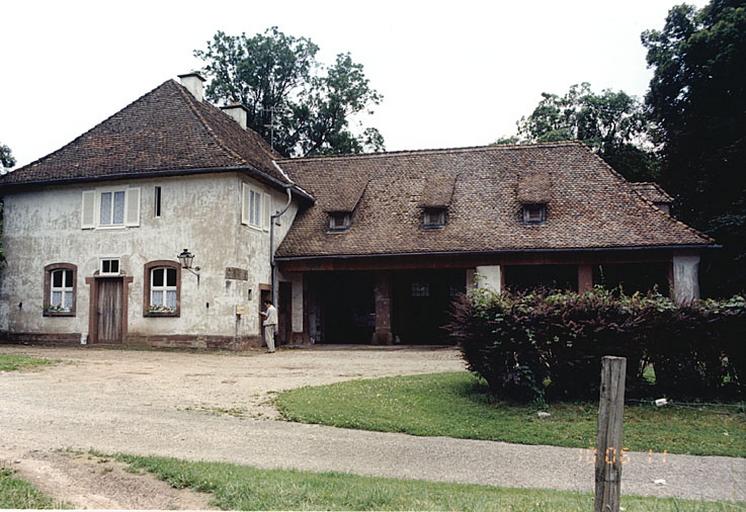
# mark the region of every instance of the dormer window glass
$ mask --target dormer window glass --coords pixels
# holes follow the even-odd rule
[[[545,222],[547,217],[546,204],[537,203],[539,204],[527,204],[523,205],[523,220],[525,224],[541,224]]]
[[[349,229],[351,222],[351,214],[348,212],[333,212],[329,214],[328,225],[330,231],[343,231]]]
[[[443,227],[446,223],[447,217],[447,213],[445,208],[426,208],[423,212],[423,227],[429,229],[439,228]]]

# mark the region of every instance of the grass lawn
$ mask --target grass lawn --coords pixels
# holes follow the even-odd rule
[[[537,417],[535,407],[493,403],[487,398],[485,385],[468,372],[446,373],[350,381],[330,385],[295,389],[280,394],[275,401],[284,418],[294,421],[368,430],[398,432],[426,436],[438,436],[584,448],[595,445],[598,406],[594,403],[555,403],[548,407],[551,417],[542,419]],[[625,410],[625,447],[634,451],[644,451],[746,457],[746,414],[733,407],[693,409],[689,408],[658,408],[648,405],[626,405]]]
[[[54,503],[52,499],[44,495],[37,490],[30,484],[15,477],[13,471],[0,467],[0,509],[22,509],[35,508],[33,509],[59,508],[59,504]]]
[[[51,360],[22,355],[4,354],[0,354],[0,371],[12,371],[31,368],[51,364]]]
[[[190,488],[214,495],[213,505],[223,509],[250,510],[497,510],[520,512],[536,511],[577,512],[593,509],[592,495],[570,492],[498,488],[489,486],[441,483],[358,476],[340,473],[318,473],[288,470],[266,470],[226,463],[192,462],[166,458],[115,455],[117,459],[127,463],[135,469],[149,471],[176,488]],[[627,512],[640,511],[742,511],[743,504],[720,502],[696,502],[655,498],[623,497],[622,504]]]

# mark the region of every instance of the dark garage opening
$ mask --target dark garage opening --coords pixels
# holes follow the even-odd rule
[[[449,307],[456,296],[465,292],[465,270],[440,270],[436,271],[398,272],[393,274],[393,295],[392,330],[395,337],[401,344],[442,344],[450,342],[443,327],[449,321]]]
[[[320,321],[321,335],[318,340],[322,343],[337,344],[367,344],[371,342],[375,324],[374,287],[374,274],[366,272],[347,272],[342,271],[320,274],[314,284],[317,290],[320,309]]]

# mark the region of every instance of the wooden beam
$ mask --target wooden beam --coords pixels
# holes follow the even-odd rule
[[[581,293],[586,292],[592,290],[593,286],[593,265],[587,264],[579,264],[578,267],[578,292]]]
[[[377,256],[314,258],[290,260],[278,260],[277,263],[282,272],[303,271],[360,270],[397,270],[420,269],[471,268],[494,265],[508,266],[513,265],[591,265],[621,263],[670,262],[674,252],[667,250],[633,250],[538,252],[526,252],[483,254],[457,254],[387,255]]]
[[[621,480],[623,452],[623,421],[626,363],[626,357],[603,356],[602,360],[600,398],[598,420],[597,449],[595,468],[595,493],[594,512],[619,512],[620,508]]]

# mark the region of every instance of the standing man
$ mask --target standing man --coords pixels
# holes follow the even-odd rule
[[[265,339],[268,349],[268,353],[275,353],[275,335],[278,322],[278,314],[276,309],[271,300],[267,299],[264,303],[266,308],[261,314],[264,318],[263,322]]]

